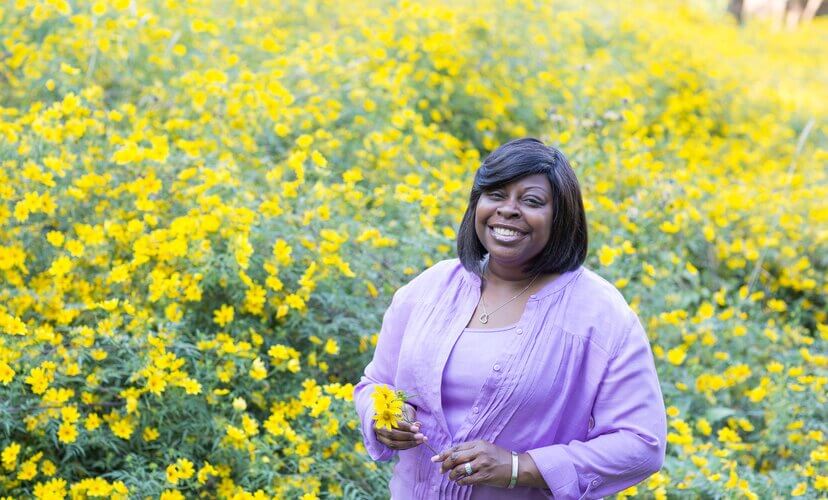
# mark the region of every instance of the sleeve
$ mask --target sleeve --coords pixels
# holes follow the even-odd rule
[[[384,315],[381,329],[372,361],[367,365],[361,378],[354,388],[354,402],[361,424],[364,444],[371,458],[378,461],[387,461],[393,458],[397,452],[378,441],[373,431],[373,401],[370,397],[376,384],[385,384],[393,388],[403,333],[410,314],[410,307],[402,302],[402,295],[407,285],[395,292],[390,305]]]
[[[632,323],[616,354],[610,357],[607,369],[599,386],[593,408],[594,428],[589,431],[586,442],[574,440],[567,444],[556,444],[527,451],[550,488],[543,491],[557,499],[575,499],[598,498],[616,493],[642,481],[660,469],[665,457],[667,432],[665,408],[649,341],[637,316],[631,311]]]

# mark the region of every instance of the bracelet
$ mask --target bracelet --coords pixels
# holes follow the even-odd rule
[[[518,455],[515,451],[511,451],[512,457],[512,473],[511,477],[510,482],[507,488],[509,489],[513,489],[517,483],[518,469]]]

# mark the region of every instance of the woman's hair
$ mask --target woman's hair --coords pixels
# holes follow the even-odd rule
[[[564,154],[555,147],[547,146],[536,138],[524,138],[514,140],[502,145],[486,157],[476,173],[470,195],[469,202],[457,235],[457,254],[464,268],[479,275],[482,271],[479,265],[487,252],[477,236],[475,228],[475,214],[478,201],[482,193],[499,188],[523,177],[536,174],[544,174],[549,179],[552,190],[552,218],[550,238],[546,246],[524,270],[527,274],[546,273],[560,273],[576,269],[585,261],[588,247],[588,236],[586,219],[578,180]]]

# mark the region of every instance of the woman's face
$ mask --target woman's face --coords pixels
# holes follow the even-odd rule
[[[552,192],[550,182],[545,174],[534,174],[517,180],[500,188],[482,192],[478,201],[475,213],[475,228],[478,238],[489,253],[489,258],[501,267],[517,269],[526,265],[545,248],[550,237],[552,220]]]

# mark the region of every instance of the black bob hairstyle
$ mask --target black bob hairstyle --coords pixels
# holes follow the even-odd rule
[[[525,176],[543,173],[549,179],[552,190],[552,220],[550,238],[546,246],[524,270],[527,274],[546,273],[561,273],[577,269],[585,260],[588,249],[588,235],[586,219],[580,188],[577,178],[567,159],[561,151],[534,138],[521,138],[503,144],[485,158],[475,175],[468,205],[457,235],[457,254],[464,268],[478,275],[482,273],[481,262],[487,252],[477,236],[475,228],[475,214],[478,201],[482,193],[502,187]]]

